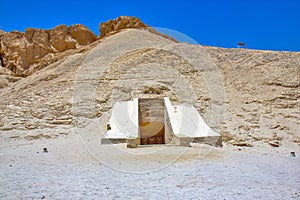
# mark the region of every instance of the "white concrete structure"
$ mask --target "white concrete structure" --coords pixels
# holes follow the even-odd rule
[[[166,114],[167,114],[166,120],[169,120],[171,133],[166,133],[166,135],[171,135],[171,139],[170,144],[173,138],[174,143],[178,143],[178,139],[181,146],[185,142],[192,142],[190,141],[208,143],[214,145],[220,146],[222,144],[218,144],[221,142],[220,138],[220,134],[215,133],[205,122],[198,112],[195,107],[189,104],[182,104],[174,106],[171,103],[169,98],[164,98]]]
[[[140,144],[174,144],[188,146],[192,142],[206,143],[217,146],[221,146],[221,136],[213,131],[204,121],[194,106],[187,104],[182,104],[173,106],[170,101],[166,96],[163,100],[153,99],[142,99],[139,101],[136,97],[133,101],[116,102],[113,107],[110,122],[108,129],[102,141],[103,144],[114,143],[129,143],[129,146],[135,147]]]
[[[117,102],[113,105],[112,112],[112,113],[109,124],[110,128],[109,127],[105,135],[105,138],[114,139],[135,139],[139,137],[138,106],[138,100],[136,97],[134,100],[130,101]]]

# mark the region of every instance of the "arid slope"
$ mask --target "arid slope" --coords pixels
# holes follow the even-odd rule
[[[117,50],[124,47],[124,54],[105,67],[104,77],[90,77],[96,89],[94,101],[95,105],[94,115],[82,113],[82,117],[97,119],[110,114],[112,99],[127,99],[143,96],[153,96],[158,97],[169,96],[172,100],[192,102],[215,131],[222,134],[224,142],[237,145],[253,145],[257,141],[263,141],[275,146],[290,142],[300,144],[300,53],[284,52],[261,51],[242,49],[228,49],[212,47],[198,47],[194,45],[182,44],[161,36],[148,30],[130,29],[124,29],[85,46],[57,54],[51,62],[47,63],[48,57],[43,57],[40,62],[46,62],[39,68],[35,68],[31,75],[21,78],[5,74],[5,81],[9,78],[14,80],[3,83],[0,92],[0,130],[5,131],[21,130],[19,137],[25,132],[30,135],[30,129],[42,130],[50,127],[49,137],[56,134],[56,129],[63,127],[68,129],[77,125],[73,110],[74,104],[74,87],[85,64],[90,62],[94,64],[95,70]],[[157,47],[171,48],[179,47],[183,49],[198,48],[204,49],[217,66],[224,91],[226,97],[217,103],[210,97],[211,93],[202,75],[210,70],[203,67],[202,71],[192,70],[189,63],[173,54]],[[224,108],[222,125],[213,126],[213,113],[211,109],[214,104],[219,104]],[[125,41],[129,39],[136,42],[140,41],[153,46],[132,51],[126,51]],[[192,85],[193,91],[184,90],[185,78]],[[91,67],[82,81],[89,81],[89,74],[94,74]],[[191,93],[196,96],[195,100],[190,100],[187,96]],[[178,79],[176,70],[183,79]],[[111,87],[112,82],[116,83],[115,87]],[[103,51],[106,47],[110,51]],[[2,67],[2,71],[8,70]],[[209,58],[204,56],[203,60]]]

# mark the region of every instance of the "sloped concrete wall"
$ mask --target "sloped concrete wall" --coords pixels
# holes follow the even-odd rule
[[[168,97],[163,98],[165,102],[165,106],[167,117],[166,121],[170,123],[167,127],[168,132],[166,136],[174,135],[175,137],[180,139],[180,144],[182,143],[181,138],[186,143],[194,141],[204,142],[207,141],[213,145],[217,144],[219,147],[220,140],[219,142],[220,135],[214,132],[204,121],[199,113],[194,106],[187,104],[182,104],[175,106],[172,105]],[[202,138],[210,138],[206,140]]]
[[[164,110],[165,114],[165,120],[164,118],[165,129],[165,143],[168,144],[179,145],[180,143],[180,142],[179,138],[175,137],[171,123],[170,116],[169,118],[168,112],[166,108],[166,106]]]
[[[120,138],[118,139],[124,138],[131,139],[135,139],[139,137],[139,133],[138,114],[138,100],[136,97],[134,100],[130,101],[126,101],[116,102],[113,107],[112,112],[112,114],[110,120],[110,125],[111,129],[106,132],[105,138],[116,138],[114,139]]]

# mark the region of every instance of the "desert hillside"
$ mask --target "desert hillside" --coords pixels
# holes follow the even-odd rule
[[[12,133],[11,138],[35,138],[36,129],[43,133],[43,137],[57,137],[63,129],[66,134],[71,134],[72,127],[84,127],[89,124],[89,120],[97,120],[101,130],[109,118],[113,102],[117,100],[127,100],[137,97],[161,97],[168,96],[174,102],[188,102],[193,104],[199,111],[207,123],[217,132],[221,134],[225,143],[236,145],[253,146],[258,140],[276,146],[291,143],[300,145],[300,53],[250,50],[246,49],[229,49],[179,43],[173,39],[154,31],[135,18],[122,17],[99,25],[101,36],[98,37],[85,27],[81,25],[70,26],[60,25],[50,30],[26,29],[24,33],[18,32],[0,32],[0,54],[1,58],[0,81],[0,130]],[[192,63],[183,56],[182,52],[193,60],[193,55],[198,52],[197,56],[201,63]]]
[[[99,24],[100,36],[96,35],[82,25],[65,26],[61,25],[49,30],[34,29],[30,28],[22,32],[0,32],[0,195],[0,199],[180,199],[300,199],[300,174],[298,169],[300,164],[300,53],[250,50],[246,49],[229,49],[181,43],[170,37],[157,32],[136,18],[124,17],[120,18]],[[159,98],[168,97],[178,112],[177,104],[183,105],[192,104],[196,109],[189,107],[200,114],[213,131],[222,135],[223,144],[222,148],[204,144],[192,143],[187,146],[167,144],[141,145],[130,148],[125,144],[103,145],[101,141],[112,113],[112,106],[116,102],[148,97]],[[128,113],[113,112],[114,116],[133,116]],[[193,125],[195,114],[184,119]],[[123,125],[131,124],[125,118]]]

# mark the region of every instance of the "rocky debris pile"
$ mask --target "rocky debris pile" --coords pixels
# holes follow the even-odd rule
[[[6,32],[0,31],[0,62],[1,66],[12,71],[13,75],[23,77],[28,75],[29,67],[40,59],[48,54],[54,53],[61,52],[71,49],[75,49],[85,45],[87,45],[97,40],[97,36],[89,30],[89,29],[82,25],[73,25],[68,27],[65,25],[61,25],[49,30],[36,29],[32,28],[27,28],[24,33],[17,31]],[[3,71],[2,74],[6,74]]]

